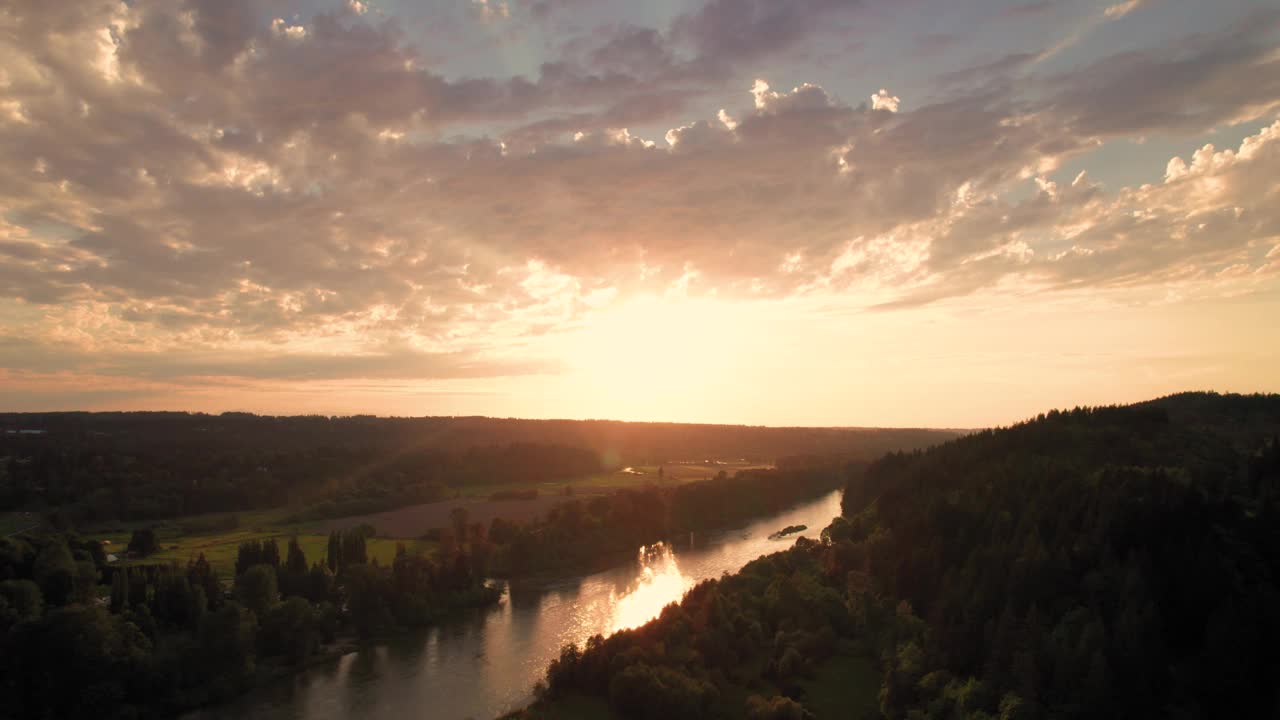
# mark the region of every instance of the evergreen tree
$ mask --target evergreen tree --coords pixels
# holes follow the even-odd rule
[[[279,548],[275,538],[271,538],[263,542],[260,562],[269,565],[279,571],[281,563],[281,558]]]
[[[363,534],[355,531],[348,531],[342,535],[342,557],[344,566],[361,565],[368,562],[365,538]]]
[[[118,567],[112,575],[112,582],[110,602],[111,612],[117,614],[125,612],[129,607],[129,584],[126,570]]]
[[[223,591],[216,571],[207,560],[204,553],[200,553],[195,560],[189,562],[187,573],[190,582],[194,587],[202,588],[210,610],[216,610],[221,606]]]
[[[266,614],[279,600],[278,582],[275,568],[267,564],[259,564],[250,568],[236,579],[236,595],[243,606],[251,611],[259,618],[263,618]]]
[[[288,543],[287,556],[285,567],[286,571],[296,576],[302,576],[306,574],[308,569],[306,558],[296,536],[293,536]]]
[[[75,561],[64,539],[59,538],[44,547],[36,557],[33,569],[34,578],[39,585],[45,600],[49,605],[57,606],[64,604],[70,599],[75,589],[78,572]]]
[[[342,548],[337,532],[330,532],[328,539],[326,561],[328,568],[331,573],[336,573],[341,566],[342,554]]]

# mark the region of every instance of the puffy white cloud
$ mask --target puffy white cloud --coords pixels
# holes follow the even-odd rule
[[[1268,147],[1280,137],[1280,120],[1273,124],[1262,129],[1259,133],[1245,138],[1238,152],[1228,149],[1218,152],[1213,144],[1205,145],[1194,153],[1190,165],[1180,157],[1174,157],[1169,161],[1166,171],[1166,183],[1190,177],[1219,174],[1238,162],[1248,161],[1268,151]]]
[[[291,25],[281,18],[274,18],[271,23],[272,32],[278,35],[291,39],[298,40],[306,37],[307,32],[305,27],[297,25]]]
[[[772,90],[764,79],[755,79],[751,91],[756,109],[763,113],[775,113],[793,111],[818,110],[832,107],[832,101],[822,88],[814,84],[806,83],[794,88],[789,92],[780,93]]]
[[[895,113],[899,111],[901,101],[899,97],[890,95],[887,90],[882,88],[871,96],[872,110],[884,110]]]
[[[665,139],[669,147],[674,151],[688,151],[733,141],[734,137],[733,131],[736,126],[735,122],[726,123],[722,120],[718,123],[713,123],[706,121],[698,121],[668,130],[665,135]]]

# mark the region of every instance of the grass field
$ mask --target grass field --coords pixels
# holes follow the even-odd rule
[[[145,562],[172,561],[184,563],[202,553],[224,578],[231,578],[239,543],[276,538],[283,558],[288,539],[297,536],[309,563],[324,558],[328,532],[368,522],[379,532],[367,542],[370,557],[387,564],[393,560],[397,543],[404,543],[409,551],[433,552],[435,544],[417,539],[430,528],[448,525],[448,512],[459,505],[467,508],[473,522],[489,523],[495,515],[524,522],[539,516],[566,498],[565,487],[572,487],[572,497],[607,494],[623,488],[651,485],[669,486],[704,480],[722,471],[732,474],[740,470],[767,466],[747,463],[684,462],[664,464],[660,478],[658,465],[626,468],[568,481],[549,482],[538,485],[539,497],[536,501],[490,501],[486,498],[498,491],[528,489],[530,485],[477,485],[460,489],[458,498],[380,513],[329,520],[294,523],[286,521],[300,509],[290,507],[234,513],[216,513],[172,519],[158,523],[136,522],[86,530],[86,537],[110,542],[107,552],[123,556],[133,529],[154,526],[162,550]],[[21,515],[0,515],[0,536],[23,529]]]
[[[141,561],[148,563],[175,561],[182,564],[202,553],[225,581],[233,577],[238,547],[241,543],[274,538],[280,547],[281,558],[285,557],[289,540],[296,536],[309,564],[325,559],[328,537],[309,526],[281,526],[265,528],[242,528],[211,534],[181,535],[173,527],[161,526],[156,530],[161,551]],[[397,545],[404,544],[409,552],[433,553],[436,549],[436,544],[422,540],[401,540],[374,537],[366,542],[370,559],[377,558],[380,564],[388,564],[394,559]],[[124,555],[131,532],[88,534],[94,539],[111,541],[106,552]]]

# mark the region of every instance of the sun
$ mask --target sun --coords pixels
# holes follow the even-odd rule
[[[735,355],[745,350],[752,338],[750,313],[744,305],[709,299],[642,295],[595,313],[582,330],[567,338],[562,349],[575,377],[586,404],[612,408],[611,416],[633,418],[671,417],[676,408],[691,409],[712,401],[724,384],[733,382],[737,374]]]

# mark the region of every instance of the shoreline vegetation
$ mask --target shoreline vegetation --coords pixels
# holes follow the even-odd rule
[[[573,500],[552,508],[542,519],[526,524],[511,524],[496,518],[490,528],[488,537],[496,546],[491,567],[493,576],[513,580],[590,572],[616,565],[634,554],[635,548],[661,541],[682,541],[689,533],[718,530],[773,513],[841,487],[856,464],[810,462],[781,469],[743,471],[731,477],[723,473],[714,479],[672,487],[647,486],[585,501]]]
[[[164,540],[151,528],[138,528],[114,549],[132,557],[128,562],[108,563],[103,543],[51,524],[0,542],[0,629],[3,633],[3,687],[19,717],[44,712],[59,717],[85,717],[91,705],[101,716],[165,717],[222,702],[252,688],[336,657],[402,628],[427,627],[500,600],[501,589],[483,578],[502,577],[518,582],[585,571],[630,555],[638,544],[729,526],[839,487],[847,479],[844,463],[782,462],[786,469],[756,469],[683,484],[622,489],[607,495],[568,498],[540,519],[523,524],[496,518],[487,526],[470,520],[464,508],[453,509],[448,527],[433,530],[413,551],[400,542],[389,562],[370,551],[385,544],[370,525],[360,525],[328,535],[323,545],[252,535],[238,545],[229,572],[220,573],[202,553],[184,563],[171,559],[149,560],[164,551]],[[71,691],[87,674],[93,678],[89,694]],[[78,659],[67,668],[61,659],[69,653]]]
[[[815,540],[800,537],[790,549],[759,558],[735,574],[702,582],[646,625],[564,647],[539,685],[535,703],[507,720],[673,720],[744,717],[753,720],[796,720],[838,717],[898,720],[1037,720],[1041,718],[1270,717],[1280,710],[1274,687],[1274,646],[1280,639],[1280,532],[1280,397],[1187,393],[1137,405],[1055,411],[1012,427],[977,433],[923,451],[888,454],[849,479],[839,516]]]
[[[101,564],[101,545],[67,532],[48,531],[0,540],[0,626],[3,632],[0,683],[6,698],[5,712],[17,717],[167,717],[234,698],[250,688],[338,656],[397,629],[433,626],[469,609],[489,606],[500,600],[501,590],[484,582],[482,550],[469,544],[435,559],[400,548],[389,567],[368,558],[364,529],[331,536],[325,557],[310,563],[296,541],[282,551],[274,540],[241,544],[230,591],[202,555],[184,566],[171,563],[117,567]],[[137,545],[146,545],[146,531],[140,531]]]

